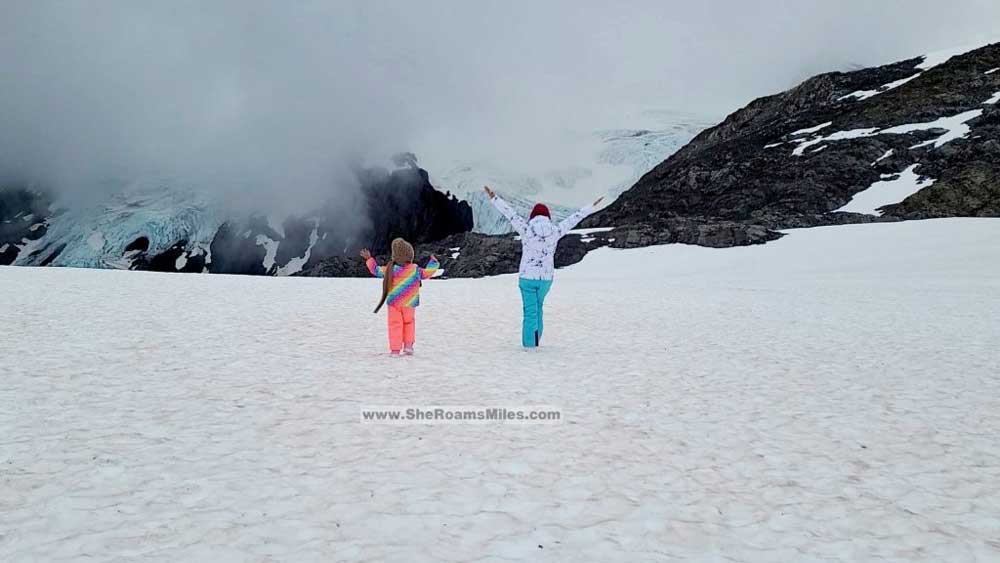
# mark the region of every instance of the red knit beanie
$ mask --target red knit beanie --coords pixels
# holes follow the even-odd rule
[[[533,208],[530,214],[529,220],[535,218],[536,216],[543,215],[551,219],[551,215],[547,206],[541,203],[537,203]]]

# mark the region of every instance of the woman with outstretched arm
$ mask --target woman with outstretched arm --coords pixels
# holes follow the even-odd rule
[[[543,308],[544,300],[552,284],[554,269],[554,255],[558,241],[587,216],[592,213],[604,197],[599,198],[591,205],[579,210],[557,224],[552,221],[548,208],[540,202],[535,205],[528,220],[520,216],[489,187],[484,187],[485,192],[499,212],[511,223],[514,229],[521,236],[522,254],[519,269],[519,286],[523,304],[522,345],[527,349],[536,348],[540,343],[543,331]]]

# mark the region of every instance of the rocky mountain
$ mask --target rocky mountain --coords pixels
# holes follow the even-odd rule
[[[787,91],[755,100],[697,136],[650,170],[608,206],[583,222],[581,230],[562,241],[555,260],[560,267],[578,261],[590,250],[603,246],[624,248],[677,242],[719,247],[765,243],[781,236],[780,229],[834,224],[957,216],[1000,217],[1000,43],[982,47],[931,54],[879,67],[818,75]],[[359,170],[358,200],[346,204],[361,221],[345,221],[344,202],[280,219],[266,213],[240,218],[225,216],[198,199],[155,185],[116,198],[89,215],[54,205],[44,193],[28,188],[0,190],[0,264],[111,267],[170,271],[322,276],[368,275],[356,253],[363,245],[383,254],[391,237],[402,236],[416,243],[422,258],[433,252],[442,260],[446,276],[477,276],[516,272],[520,249],[513,235],[473,233],[473,207],[435,189],[412,155],[402,155],[391,169]],[[609,159],[643,145],[649,158],[677,135],[659,136],[649,131],[621,131],[608,135]],[[480,171],[463,169],[447,176],[464,189],[475,184]],[[488,218],[490,232],[503,230]]]
[[[623,248],[675,243],[722,247],[764,243],[782,236],[778,229],[849,223],[955,216],[1000,217],[1000,43],[982,47],[935,53],[879,67],[818,75],[783,93],[757,99],[701,133],[649,171],[612,203],[583,222],[579,233],[568,236],[561,243],[555,260],[559,267],[579,261],[587,251],[603,246]],[[466,277],[516,272],[521,248],[514,237],[463,233],[420,249],[438,255],[448,276]],[[367,275],[362,266],[325,263],[302,275]]]
[[[645,175],[612,204],[586,221],[585,226],[647,225],[656,231],[672,218],[697,218],[753,224],[772,229],[849,222],[956,216],[1000,216],[1000,44],[969,50],[937,53],[875,68],[818,75],[786,92],[756,100],[706,131]]]
[[[418,167],[414,155],[398,156],[395,169],[369,168],[356,170],[360,187],[346,200],[341,192],[335,203],[284,217],[264,213],[236,216],[227,214],[195,192],[180,189],[164,180],[134,184],[100,202],[76,205],[53,204],[46,192],[25,187],[0,189],[0,265],[101,267],[172,272],[199,272],[266,275],[291,275],[328,257],[353,256],[364,246],[382,252],[394,236],[402,236],[419,244],[472,230],[472,211],[468,204],[431,186],[426,171]]]

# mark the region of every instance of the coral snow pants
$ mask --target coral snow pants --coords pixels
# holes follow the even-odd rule
[[[388,305],[388,334],[390,350],[394,352],[398,352],[405,346],[412,346],[415,341],[415,308],[402,306]]]
[[[552,280],[538,280],[519,278],[519,285],[523,306],[522,343],[524,347],[531,348],[539,345],[543,331],[543,306],[545,297],[552,284]]]

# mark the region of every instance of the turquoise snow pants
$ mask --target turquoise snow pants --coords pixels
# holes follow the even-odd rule
[[[543,305],[545,297],[552,284],[552,280],[535,280],[520,278],[519,283],[523,306],[522,341],[523,347],[532,348],[539,345],[543,331]]]

